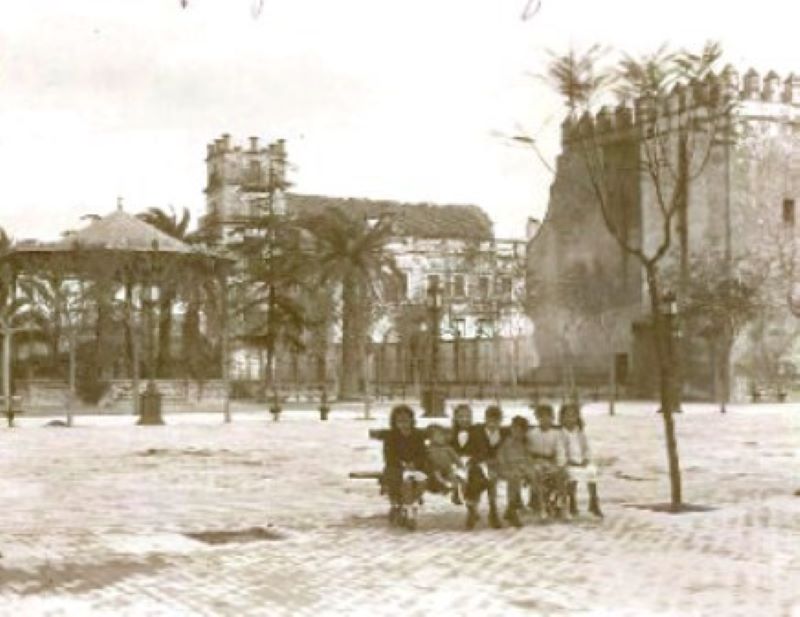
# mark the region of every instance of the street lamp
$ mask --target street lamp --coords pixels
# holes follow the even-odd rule
[[[680,405],[677,373],[678,369],[675,354],[677,330],[675,323],[678,315],[678,305],[677,298],[674,292],[668,291],[662,296],[660,310],[662,315],[664,327],[663,338],[665,344],[666,360],[666,382],[667,405],[672,413],[681,413]],[[662,334],[657,333],[660,337]]]
[[[439,387],[439,358],[440,318],[442,306],[442,294],[436,279],[427,289],[426,304],[430,324],[428,329],[431,359],[428,369],[426,388],[422,391],[422,406],[425,410],[424,417],[444,417],[444,408],[445,398],[444,393]]]

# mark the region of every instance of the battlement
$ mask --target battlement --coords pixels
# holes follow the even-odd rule
[[[676,84],[667,97],[658,101],[653,98],[643,97],[638,99],[631,105],[623,103],[614,108],[604,105],[593,113],[587,111],[578,119],[566,118],[562,125],[562,145],[593,135],[605,142],[628,140],[637,138],[642,128],[662,120],[668,122],[684,113],[710,103],[726,101],[736,101],[743,105],[760,104],[759,115],[785,116],[787,111],[795,109],[800,116],[800,74],[790,73],[783,81],[776,71],[770,71],[763,77],[751,67],[741,78],[737,70],[730,63],[719,74],[709,73],[705,79]]]
[[[248,138],[249,142],[246,147],[232,144],[230,134],[224,133],[218,138],[207,144],[207,160],[230,153],[268,154],[277,158],[285,157],[285,140],[280,139],[275,142],[271,143],[266,147],[261,146],[258,136],[252,136]]]

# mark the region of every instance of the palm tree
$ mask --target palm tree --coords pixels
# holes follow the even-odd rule
[[[167,377],[172,368],[171,347],[173,316],[173,306],[177,296],[177,281],[167,276],[161,284],[158,313],[158,347],[155,371],[158,376]],[[169,213],[159,208],[152,207],[145,212],[136,215],[139,219],[153,226],[170,236],[183,242],[190,243],[194,241],[194,234],[188,232],[191,216],[188,209],[184,208],[179,218],[173,207],[169,205]]]
[[[332,208],[305,221],[305,227],[314,235],[317,262],[319,266],[319,279],[322,284],[334,283],[341,286],[342,320],[342,375],[339,394],[340,398],[354,398],[359,392],[359,381],[363,374],[364,345],[369,325],[370,308],[373,300],[380,294],[381,285],[387,276],[398,272],[393,259],[386,251],[386,246],[393,233],[391,221],[383,216],[371,225],[336,208]]]
[[[4,230],[0,227],[0,332],[3,338],[3,353],[2,388],[5,409],[9,427],[13,426],[14,418],[11,397],[12,393],[11,380],[12,346],[13,335],[17,331],[24,329],[31,329],[33,323],[36,310],[34,305],[31,286],[26,283],[17,284],[16,277],[11,265],[2,259],[10,253],[12,244],[10,239]]]
[[[303,335],[308,326],[309,311],[302,297],[306,276],[313,264],[303,246],[302,229],[292,217],[274,212],[271,205],[272,195],[258,214],[242,225],[240,241],[233,246],[244,265],[244,275],[234,287],[235,310],[243,316],[244,328],[239,339],[266,352],[265,386],[273,391],[273,405],[279,408],[277,358],[278,351],[285,348],[297,353],[304,348]]]
[[[548,67],[547,73],[543,76],[563,98],[570,116],[574,118],[580,110],[592,105],[594,101],[594,97],[613,81],[613,77],[610,72],[600,69],[599,63],[609,52],[608,48],[595,44],[585,51],[581,52],[572,47],[565,55],[558,55],[548,50],[551,60]]]

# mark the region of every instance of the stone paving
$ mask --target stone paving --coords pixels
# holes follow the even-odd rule
[[[570,523],[538,524],[527,518],[524,529],[489,530],[484,522],[473,532],[463,532],[463,512],[441,497],[428,496],[416,533],[387,528],[384,504],[373,481],[348,481],[347,471],[374,469],[379,461],[378,444],[366,439],[368,428],[386,425],[384,409],[374,421],[357,420],[355,412],[338,412],[325,424],[311,413],[293,412],[274,424],[263,414],[237,413],[233,424],[222,425],[217,414],[174,414],[165,427],[134,427],[130,416],[83,416],[72,429],[45,427],[46,418],[23,418],[20,428],[0,432],[0,615],[525,615],[697,615],[800,616],[800,498],[793,493],[800,488],[800,409],[790,405],[733,408],[725,417],[705,407],[689,407],[678,421],[686,500],[710,511],[673,515],[635,507],[664,501],[668,494],[660,421],[650,406],[630,404],[610,418],[600,406],[586,410],[588,429],[602,473],[601,492],[606,518],[599,522],[585,515]],[[185,534],[249,530],[260,527],[259,541],[211,544]]]

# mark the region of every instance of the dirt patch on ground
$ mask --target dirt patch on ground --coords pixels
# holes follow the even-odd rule
[[[182,535],[211,545],[219,545],[231,543],[243,543],[265,541],[274,541],[284,539],[284,535],[274,530],[261,527],[255,527],[243,530],[218,530],[195,532],[187,532]]]
[[[214,450],[203,448],[169,449],[164,448],[149,448],[147,450],[136,452],[136,456],[142,456],[146,457],[155,456],[186,456],[211,457],[220,454],[231,454],[231,451],[226,449]]]

